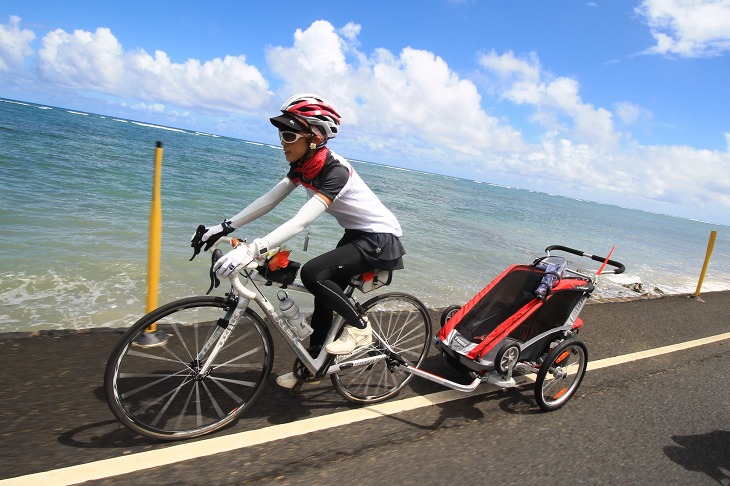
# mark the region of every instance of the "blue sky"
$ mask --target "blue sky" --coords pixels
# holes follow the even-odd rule
[[[167,0],[110,2],[78,0],[72,3],[26,0],[0,3],[0,96],[270,143],[279,143],[268,119],[293,92],[317,92],[329,100],[343,115],[341,135],[329,145],[343,156],[730,225],[730,0],[557,0],[483,1],[475,0],[268,2]]]

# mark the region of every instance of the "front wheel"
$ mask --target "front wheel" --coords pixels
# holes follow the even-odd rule
[[[585,344],[580,340],[573,338],[563,341],[550,351],[541,366],[535,384],[535,397],[538,404],[544,411],[551,411],[560,408],[569,400],[579,387],[586,370],[588,356]]]
[[[165,305],[141,318],[122,337],[109,357],[105,372],[104,384],[107,401],[113,413],[125,426],[138,433],[151,438],[165,440],[189,439],[220,429],[235,420],[258,396],[272,367],[273,361],[273,345],[270,333],[262,319],[250,309],[242,313],[225,344],[205,374],[200,372],[209,359],[215,342],[207,343],[214,332],[230,332],[229,314],[231,302],[223,298],[210,296],[184,299]]]
[[[430,316],[425,306],[413,296],[403,293],[389,293],[374,297],[363,305],[373,330],[373,343],[369,346],[356,350],[353,354],[336,358],[336,362],[355,360],[362,358],[384,356],[390,348],[402,357],[412,366],[419,367],[428,353],[432,334]],[[339,393],[348,400],[355,403],[376,403],[387,399],[397,394],[413,375],[402,370],[387,359],[381,359],[369,365],[345,369],[331,376],[332,383]]]

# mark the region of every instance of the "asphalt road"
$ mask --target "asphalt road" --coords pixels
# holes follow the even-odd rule
[[[135,472],[92,481],[88,484],[407,484],[537,484],[541,483],[703,485],[730,484],[730,339],[589,371],[577,393],[564,408],[547,414],[538,410],[531,387],[490,392],[364,421],[158,467],[143,452],[177,447],[179,443],[159,443],[137,436],[117,423],[103,400],[102,375],[106,358],[120,334],[108,331],[25,337],[0,336],[0,394],[0,479],[15,478],[16,483],[39,484],[38,477],[26,475],[133,454],[140,458]],[[580,336],[587,344],[591,362],[730,332],[730,292],[703,294],[703,303],[680,296],[661,299],[587,305],[583,313],[585,325]],[[204,455],[208,440],[359,408],[344,401],[327,382],[305,388],[298,397],[276,387],[273,375],[264,394],[239,422],[225,431],[185,443],[198,445]],[[445,388],[415,377],[405,391],[392,401],[433,394]],[[433,350],[423,368],[454,379],[459,377]],[[275,373],[288,371],[292,358],[278,342]]]

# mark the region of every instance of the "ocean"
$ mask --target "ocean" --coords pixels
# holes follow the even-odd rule
[[[208,288],[208,257],[188,261],[192,253],[188,240],[198,224],[213,225],[236,213],[283,178],[287,166],[280,147],[136,121],[0,98],[0,332],[129,326],[145,312],[150,209],[156,141],[163,143],[162,176],[162,246],[158,303],[204,293]],[[429,308],[464,303],[511,264],[532,262],[549,245],[558,244],[605,256],[616,245],[612,258],[626,265],[624,276],[601,276],[595,298],[619,298],[695,292],[712,230],[718,233],[702,292],[730,289],[730,228],[567,197],[398,168],[398,160],[351,161],[358,172],[399,219],[404,231],[405,269],[396,273],[389,290],[407,291],[419,297]],[[331,216],[323,215],[310,229],[308,252],[303,251],[303,234],[288,242],[293,259],[302,262],[334,246],[342,232]],[[250,240],[264,235],[293,215],[306,199],[305,192],[300,188],[273,212],[235,232]],[[307,295],[296,297],[304,311],[312,309]],[[586,258],[574,262],[583,268],[592,267]],[[333,140],[331,148],[345,157]]]

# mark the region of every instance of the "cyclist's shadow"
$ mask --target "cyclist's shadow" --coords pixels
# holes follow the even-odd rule
[[[275,384],[276,373],[270,373],[266,385],[254,403],[244,412],[240,418],[221,431],[202,437],[209,438],[221,434],[241,432],[259,429],[272,425],[279,425],[336,412],[360,408],[364,406],[348,402],[335,390],[327,377],[318,384],[305,384],[297,395]],[[166,443],[144,437],[128,429],[109,413],[109,420],[83,425],[62,433],[57,441],[63,445],[80,448],[113,448],[143,446],[156,443]],[[492,393],[471,397],[466,394],[459,404],[452,402],[437,405],[441,410],[438,420],[430,424],[408,423],[417,428],[437,429],[449,418],[478,419],[484,415],[477,405],[480,401],[495,399]],[[468,382],[469,378],[455,370],[438,355],[433,354],[425,359],[421,368],[453,381]],[[444,386],[414,376],[400,394],[390,400],[426,395],[447,390]],[[500,407],[509,413],[531,413],[535,410],[526,410],[519,390],[513,390],[506,395],[497,392],[497,399],[502,400]],[[106,407],[106,400],[103,385],[94,390],[95,398]],[[521,406],[515,411],[515,404],[519,402]]]
[[[716,430],[706,434],[682,436],[676,435],[671,437],[677,445],[664,446],[664,453],[673,461],[689,471],[702,472],[720,484],[726,485],[730,483],[730,442],[730,431]]]
[[[318,384],[304,384],[298,393],[279,387],[275,382],[275,375],[271,374],[268,379],[266,386],[261,395],[251,407],[250,413],[244,413],[239,422],[251,417],[264,418],[269,425],[279,425],[317,416],[326,413],[331,413],[361,406],[349,403],[334,389],[329,378],[325,378]]]

